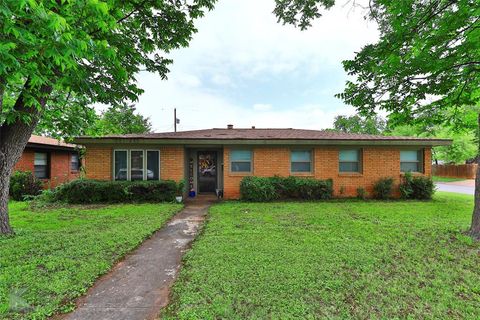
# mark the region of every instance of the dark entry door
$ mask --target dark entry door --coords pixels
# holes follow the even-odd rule
[[[198,188],[200,193],[211,192],[215,192],[217,180],[217,153],[214,151],[198,151]]]

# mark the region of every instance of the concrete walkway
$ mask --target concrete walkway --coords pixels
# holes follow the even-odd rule
[[[452,192],[457,193],[474,195],[475,185],[475,180],[471,179],[467,180],[448,182],[437,182],[436,184],[438,192],[439,191]]]
[[[194,202],[187,203],[185,208],[173,217],[168,224],[158,231],[149,239],[145,241],[142,245],[114,267],[111,272],[100,278],[84,297],[80,299],[76,310],[62,318],[84,320],[110,319],[121,320],[134,320],[155,319],[161,308],[168,304],[169,292],[181,265],[182,256],[198,233],[202,225],[209,207],[213,202],[214,198],[199,198]]]

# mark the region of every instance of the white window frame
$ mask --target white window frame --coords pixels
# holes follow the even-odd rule
[[[45,154],[46,156],[46,166],[45,164],[46,173],[45,177],[39,178],[37,179],[51,179],[51,156],[49,152],[45,151],[35,151],[34,153],[33,170],[33,174],[35,177],[35,166],[37,166],[35,163],[35,155],[38,154]]]
[[[339,174],[363,174],[363,148],[343,148],[338,151],[338,170]],[[340,155],[341,151],[353,151],[357,151],[358,156],[358,160],[356,161],[341,161],[340,159]],[[343,163],[356,163],[354,162],[358,163],[358,171],[341,171],[340,168],[340,164]]]
[[[415,163],[417,164],[417,168],[421,170],[417,171],[411,171],[411,173],[419,173],[423,174],[425,170],[424,169],[424,163],[425,153],[424,148],[419,148],[421,149],[401,149],[400,152],[400,172],[403,173],[407,173],[404,171],[402,171],[401,164],[404,163]],[[421,155],[420,159],[417,158],[417,160],[418,161],[402,161],[401,158],[401,152],[403,151],[415,151],[417,152],[417,156],[418,158],[419,153]]]
[[[79,154],[74,152],[70,154],[70,171],[72,172],[76,172],[80,171],[81,165],[80,156]],[[77,158],[77,167],[74,169],[72,169],[72,159],[76,156]]]
[[[128,171],[129,181],[133,181],[131,179],[131,152],[134,151],[141,151],[142,153],[143,161],[142,162],[143,167],[142,180],[138,180],[141,181],[145,181],[146,179],[146,170],[145,166],[146,162],[145,151],[144,149],[129,149],[129,153],[128,151],[129,157],[129,167]]]
[[[254,153],[253,149],[247,148],[231,148],[229,151],[229,169],[230,173],[235,174],[252,174],[254,170]],[[244,160],[236,161],[232,161],[232,155],[233,151],[248,151],[251,153],[251,157],[250,161]],[[249,162],[250,164],[250,170],[248,171],[233,171],[232,168],[232,163],[234,162],[245,162],[245,163]]]
[[[147,163],[148,165],[147,156],[149,151],[159,152],[158,153],[158,180],[161,180],[161,153],[159,149],[145,149],[145,164],[144,162],[145,168],[145,181],[158,181],[156,180],[148,180],[147,177],[147,169],[148,171]]]
[[[115,175],[115,170],[116,156],[116,152],[126,152],[127,156],[127,179],[126,181],[130,181],[129,176],[129,150],[127,149],[114,149],[113,152],[113,158],[112,171],[112,175],[113,181],[124,181],[126,180],[116,180]]]
[[[314,169],[314,150],[312,149],[304,149],[296,148],[290,150],[290,172],[292,175],[299,174],[312,174]],[[309,152],[310,154],[310,161],[292,161],[292,153],[294,152]],[[293,171],[292,168],[292,164],[294,163],[309,163],[310,165],[310,170],[308,171]]]
[[[161,181],[161,149],[113,149],[113,154],[112,175],[113,181],[131,181],[131,151],[143,151],[143,173],[142,180],[136,180],[139,181]],[[153,151],[158,152],[159,159],[158,176],[159,176],[158,180],[147,180],[147,151]],[[127,180],[115,180],[115,161],[116,155],[115,157],[116,152],[126,152],[127,156]]]

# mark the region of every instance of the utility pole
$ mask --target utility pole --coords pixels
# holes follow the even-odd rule
[[[176,108],[174,108],[174,132],[177,132],[177,119],[176,112]]]

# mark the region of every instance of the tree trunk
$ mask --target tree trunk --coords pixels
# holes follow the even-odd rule
[[[476,155],[477,168],[475,182],[474,206],[472,217],[472,222],[471,227],[469,232],[472,237],[477,240],[480,240],[480,112],[477,116],[477,146],[477,157]]]
[[[0,127],[0,235],[13,234],[13,230],[10,225],[8,211],[9,189],[10,176],[13,170],[14,166],[21,156],[24,149],[34,129],[38,122],[41,111],[45,105],[47,97],[52,92],[52,87],[48,86],[42,87],[41,92],[42,97],[38,99],[40,107],[29,106],[25,106],[24,91],[28,89],[28,80],[22,92],[17,99],[13,108],[20,115],[11,124],[3,123]],[[28,122],[22,121],[26,117],[30,118]]]
[[[474,239],[479,240],[480,240],[480,161],[478,161],[479,157],[477,157],[477,168],[475,182],[475,187],[474,208],[472,218],[472,222],[470,230],[470,234]]]

